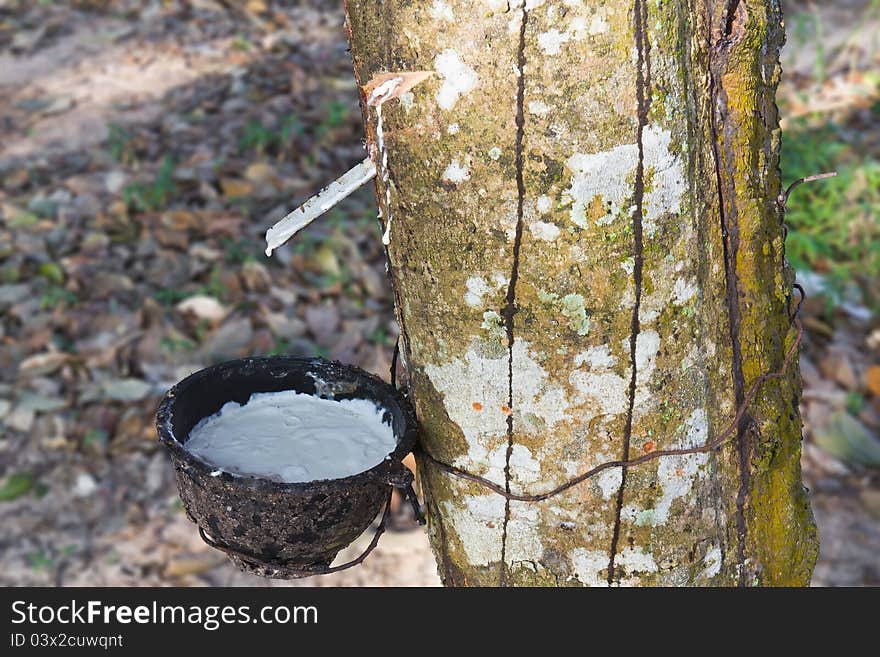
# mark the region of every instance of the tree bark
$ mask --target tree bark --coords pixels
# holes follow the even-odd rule
[[[390,219],[388,255],[410,388],[422,429],[421,444],[434,458],[490,480],[514,493],[543,493],[603,462],[707,443],[729,424],[749,387],[761,374],[778,370],[795,335],[790,323],[792,277],[784,262],[778,157],[780,137],[775,97],[784,32],[776,0],[634,0],[633,4],[585,0],[346,0],[346,13],[355,73],[360,85],[385,72],[431,70],[437,74],[382,110],[387,167],[373,148],[383,229]],[[610,469],[544,502],[512,502],[478,484],[450,475],[423,457],[419,462],[431,539],[445,585],[803,585],[809,582],[817,554],[816,531],[800,476],[799,375],[793,366],[784,377],[764,384],[728,443],[711,453],[661,457],[637,466]],[[376,144],[377,114],[361,97],[369,144]]]

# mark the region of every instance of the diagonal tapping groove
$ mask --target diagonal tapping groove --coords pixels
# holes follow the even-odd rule
[[[524,107],[526,58],[525,54],[528,13],[525,2],[523,2],[517,57],[517,65],[518,77],[517,81],[515,157],[517,196],[517,219],[513,250],[513,261],[511,274],[507,289],[505,305],[501,312],[505,325],[508,353],[508,412],[506,420],[507,446],[504,471],[505,491],[510,496],[510,464],[514,443],[514,429],[513,412],[514,408],[513,377],[514,316],[516,312],[516,288],[522,239],[525,192],[523,156],[524,127],[525,123]],[[499,584],[507,587],[506,545],[507,541],[507,531],[510,518],[510,497],[505,502],[504,518],[502,528],[501,568]]]
[[[650,46],[647,36],[647,11],[644,0],[634,0],[634,26],[637,54],[636,86],[638,119],[637,138],[638,156],[633,195],[633,243],[634,263],[633,274],[635,297],[632,315],[630,342],[630,362],[631,374],[628,391],[628,405],[623,437],[622,462],[629,461],[637,378],[636,350],[640,328],[639,315],[642,292],[643,258],[643,230],[645,174],[643,138],[651,102],[650,57]],[[616,500],[615,517],[609,554],[607,581],[609,586],[613,584],[615,573],[615,561],[620,535],[621,516],[628,468],[624,464],[621,468],[621,480]]]

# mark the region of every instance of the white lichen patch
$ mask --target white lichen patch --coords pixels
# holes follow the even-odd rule
[[[434,0],[430,12],[432,17],[436,20],[440,21],[455,22],[455,16],[451,6],[441,0]]]
[[[641,546],[634,547],[627,547],[622,550],[616,555],[615,562],[616,567],[621,569],[629,576],[621,581],[621,585],[628,586],[638,584],[639,577],[632,577],[638,573],[657,573],[658,567],[652,554],[644,552]]]
[[[559,237],[561,230],[556,224],[548,222],[540,221],[530,222],[529,227],[530,233],[537,239],[538,239],[550,242],[554,241]]]
[[[401,105],[404,109],[407,115],[409,114],[413,107],[414,101],[414,96],[413,92],[404,92],[398,97]]]
[[[462,500],[442,501],[444,523],[451,525],[458,537],[468,560],[474,566],[484,566],[499,562],[502,557],[502,545],[505,510],[505,499],[493,493],[485,495],[468,495]],[[512,501],[510,505],[510,515],[507,525],[506,559],[508,564],[519,561],[532,561],[544,551],[539,531],[539,508],[532,504]]]
[[[444,110],[452,110],[461,96],[469,94],[478,84],[478,77],[475,71],[464,62],[456,51],[452,49],[446,49],[435,57],[434,68],[443,81],[436,95],[437,104]]]
[[[538,35],[538,45],[546,55],[556,55],[560,53],[562,44],[566,43],[571,37],[567,34],[555,29],[552,29]]]
[[[570,559],[574,573],[582,584],[592,587],[597,587],[608,586],[606,574],[609,562],[609,557],[607,552],[595,550],[588,550],[584,548],[576,548],[570,554]]]
[[[683,305],[695,296],[697,292],[697,287],[695,282],[685,280],[683,277],[678,277],[675,282],[672,293],[672,302],[676,305]]]
[[[470,179],[470,172],[467,166],[460,163],[459,159],[453,159],[443,172],[442,179],[447,182],[455,184],[460,184]]]
[[[638,150],[636,144],[619,146],[607,151],[594,154],[575,153],[566,162],[566,166],[572,173],[571,185],[563,194],[564,200],[571,202],[570,217],[575,224],[583,228],[588,228],[587,209],[596,197],[600,197],[606,210],[605,216],[599,219],[600,223],[611,221],[621,211],[621,207],[631,194],[631,183],[628,177],[637,164]]]
[[[535,205],[537,211],[541,214],[545,214],[549,212],[552,208],[552,200],[550,196],[542,195],[537,198]]]
[[[560,299],[562,315],[568,319],[569,327],[577,332],[581,336],[587,335],[590,328],[590,321],[587,315],[585,307],[585,301],[583,295],[575,293],[571,293],[564,296]]]
[[[646,509],[638,512],[633,520],[637,526],[643,527],[646,526],[653,526],[655,523],[655,509]]]
[[[534,458],[530,450],[522,444],[514,444],[511,451],[510,462],[511,479],[518,484],[523,485],[538,481],[541,477],[540,463]],[[503,482],[505,477],[504,472],[506,466],[507,444],[502,444],[490,452],[487,458],[488,466],[486,477],[493,481]]]
[[[612,415],[626,413],[628,406],[628,380],[614,373],[594,373],[578,369],[571,373],[569,380],[571,384],[579,393],[577,401],[592,410],[592,415],[580,414],[582,421],[587,421],[600,414]]]
[[[608,500],[617,494],[622,482],[622,469],[618,467],[606,469],[596,476],[596,483],[600,490],[604,500]]]
[[[471,347],[462,359],[456,359],[444,366],[426,365],[425,370],[436,390],[444,396],[444,405],[451,420],[459,426],[468,444],[468,456],[460,461],[463,466],[470,461],[488,468],[488,451],[494,448],[498,438],[505,436],[507,416],[502,409],[508,402],[508,359],[504,352],[494,359],[480,355],[475,347]]]
[[[538,421],[548,428],[571,417],[568,413],[569,403],[565,389],[547,383],[547,373],[530,353],[528,341],[516,340],[512,348],[514,378],[513,383],[513,405],[509,408],[508,354],[503,352],[496,356],[482,353],[481,345],[475,341],[462,358],[453,360],[443,365],[426,365],[425,371],[435,389],[443,395],[444,406],[451,421],[459,426],[468,444],[468,454],[456,459],[456,465],[484,473],[498,464],[491,461],[490,456],[503,438],[505,451],[508,414],[513,414],[515,425],[529,421]],[[512,478],[526,482],[530,481],[535,461],[530,458],[510,464]]]
[[[588,349],[575,355],[574,360],[575,365],[579,367],[586,365],[590,371],[602,371],[611,369],[616,363],[616,359],[612,354],[609,346],[604,344],[591,347]]]
[[[528,103],[527,107],[529,112],[537,115],[542,116],[547,114],[552,110],[547,104],[540,100],[533,100]]]
[[[502,12],[507,11],[510,7],[508,0],[481,0],[486,7],[489,12]]]
[[[554,28],[539,34],[537,38],[538,45],[547,56],[559,55],[563,45],[570,41],[582,40],[587,34],[591,34],[592,23],[588,23],[586,17],[575,15],[568,20],[567,30],[563,31]],[[548,8],[547,13],[548,19],[553,20],[557,8],[555,4],[551,4]],[[576,5],[570,8],[575,9]]]
[[[498,342],[503,342],[506,338],[506,328],[503,319],[498,312],[491,310],[483,313],[483,321],[481,324],[481,328],[489,333],[490,338]]]
[[[540,531],[540,508],[532,503],[511,501],[507,531],[506,560],[508,564],[525,561],[536,561],[544,552]]]
[[[564,200],[571,203],[570,218],[577,225],[584,228],[588,226],[587,210],[598,196],[606,212],[596,220],[600,225],[610,223],[620,215],[632,198],[635,170],[638,164],[638,144],[624,144],[602,152],[589,154],[575,153],[566,161],[566,166],[572,174],[571,184],[564,194]],[[656,228],[656,219],[666,213],[679,213],[685,188],[685,175],[681,158],[670,151],[671,132],[649,124],[643,131],[644,163],[646,177],[650,175],[650,183],[646,188],[643,200],[644,228],[649,237]]]
[[[706,452],[686,455],[662,457],[659,461],[657,476],[662,493],[654,508],[653,526],[667,522],[673,502],[678,499],[683,498],[689,493],[696,477],[705,474],[703,468],[710,458]],[[683,437],[675,447],[691,447],[704,445],[708,438],[708,420],[704,408],[697,408],[690,415],[682,426]]]
[[[502,531],[505,513],[505,499],[493,493],[485,495],[471,495],[464,498],[463,503],[459,500],[442,502],[444,522],[449,522],[459,536],[468,561],[474,565],[486,565],[500,561],[502,549]]]
[[[590,35],[602,34],[608,32],[609,28],[609,24],[605,18],[601,14],[597,13],[592,18],[589,24],[588,30],[587,30]]]
[[[718,575],[720,572],[722,564],[722,553],[719,546],[712,546],[706,553],[703,560],[704,569],[700,576],[706,579],[710,579]]]
[[[660,335],[654,330],[641,330],[637,336],[635,353],[636,373],[636,387],[634,403],[634,417],[640,417],[649,411],[655,404],[656,400],[650,385],[653,374],[656,368],[656,358],[660,345]],[[630,340],[626,339],[625,343],[628,349]]]
[[[655,331],[651,330],[639,331],[636,341],[635,359],[638,377],[645,375],[645,379],[638,382],[646,382],[655,368],[655,360],[660,344],[660,335]]]
[[[477,276],[469,277],[466,282],[466,291],[464,295],[464,300],[467,305],[473,307],[480,307],[484,305],[484,296],[490,292],[499,290],[507,285],[508,278],[500,272],[495,272],[490,281],[483,277]]]
[[[697,282],[685,278],[679,273],[682,268],[681,261],[676,261],[671,254],[655,264],[648,270],[647,274],[652,282],[651,291],[642,295],[639,314],[640,323],[644,326],[649,325],[658,319],[662,313],[672,305],[682,306],[691,303],[698,291]],[[682,226],[678,243],[673,249],[687,252],[695,247],[696,234],[686,226]],[[621,302],[620,309],[628,309],[632,305]]]
[[[483,305],[483,296],[488,293],[491,289],[489,285],[483,277],[469,277],[466,282],[466,286],[467,290],[464,296],[465,303],[470,306],[478,307]]]
[[[646,192],[643,203],[644,213],[644,230],[650,237],[656,229],[656,220],[667,213],[678,214],[681,210],[681,202],[687,186],[682,158],[671,150],[671,134],[669,130],[648,126],[643,131],[643,146],[646,177],[651,176],[650,189]]]
[[[623,505],[621,508],[620,517],[622,521],[633,522],[637,516],[639,508],[633,505]]]

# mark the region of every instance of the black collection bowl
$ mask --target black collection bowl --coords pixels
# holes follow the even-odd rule
[[[320,570],[327,567],[340,550],[352,543],[374,520],[391,492],[389,486],[409,476],[401,460],[415,447],[418,426],[410,404],[393,386],[358,368],[319,358],[277,356],[238,359],[209,367],[186,377],[168,391],[158,407],[156,421],[159,439],[170,453],[179,492],[188,516],[244,570],[267,577],[291,578],[290,569]],[[194,456],[184,447],[191,430],[201,419],[217,413],[226,402],[246,403],[253,393],[291,390],[329,399],[370,399],[384,410],[384,420],[390,423],[398,444],[382,463],[364,472],[341,478],[287,484],[266,478],[228,473]]]

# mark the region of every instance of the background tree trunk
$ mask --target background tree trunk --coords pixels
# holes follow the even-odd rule
[[[792,278],[784,267],[778,160],[780,134],[774,96],[779,74],[778,53],[784,38],[779,5],[774,0],[602,2],[587,0],[348,0],[346,9],[355,73],[361,85],[382,71],[434,70],[437,74],[383,109],[388,177],[376,176],[383,222],[392,221],[388,252],[411,391],[423,429],[422,446],[436,458],[497,482],[512,492],[542,493],[607,460],[634,458],[651,450],[702,445],[728,425],[750,384],[763,373],[778,370],[794,335],[789,322]],[[477,484],[450,476],[422,458],[420,469],[433,547],[446,585],[700,585],[807,584],[817,555],[816,532],[800,477],[799,377],[794,367],[786,378],[765,383],[730,443],[715,453],[660,458],[628,469],[613,468],[543,503],[509,501]],[[376,143],[377,114],[362,101],[368,137]]]

